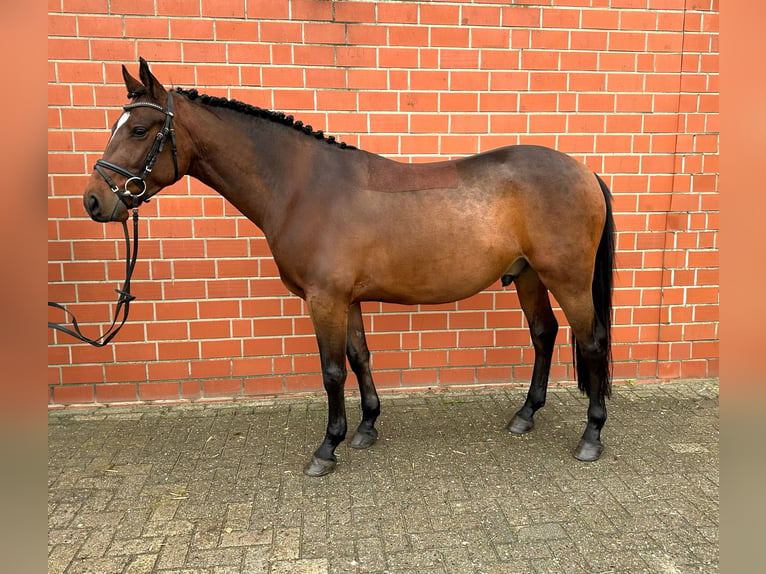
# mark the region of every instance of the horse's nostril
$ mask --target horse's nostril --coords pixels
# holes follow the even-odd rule
[[[91,214],[95,214],[98,210],[99,206],[99,200],[95,195],[91,194],[88,198],[87,206],[88,210]]]

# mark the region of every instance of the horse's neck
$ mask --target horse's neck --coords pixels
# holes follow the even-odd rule
[[[279,194],[290,187],[289,181],[293,174],[287,162],[295,155],[291,147],[295,140],[288,131],[267,120],[253,117],[227,110],[222,110],[215,114],[199,111],[199,121],[193,122],[191,137],[196,144],[188,174],[196,178],[217,191],[267,234],[280,203],[286,199]]]

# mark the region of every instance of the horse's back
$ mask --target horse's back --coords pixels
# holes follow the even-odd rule
[[[598,187],[589,168],[569,155],[551,148],[537,145],[512,145],[453,160],[428,163],[404,163],[372,154],[366,154],[364,176],[356,183],[360,190],[387,193],[409,192],[413,193],[437,190],[454,193],[442,193],[443,201],[458,200],[467,193],[476,192],[489,196],[499,195],[506,199],[512,199],[509,194],[554,194],[558,201],[567,201],[567,196],[576,201],[582,199],[578,194],[584,191],[578,187],[584,183],[585,194],[597,195]]]

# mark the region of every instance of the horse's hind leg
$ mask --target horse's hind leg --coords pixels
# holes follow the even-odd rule
[[[374,426],[376,420],[380,413],[380,403],[373,381],[369,364],[370,356],[366,341],[360,303],[351,304],[349,311],[346,348],[347,356],[352,369],[358,381],[361,397],[362,420],[349,445],[353,448],[361,449],[370,447],[378,439],[378,433]]]
[[[525,403],[508,424],[507,428],[511,433],[520,434],[528,432],[533,428],[533,416],[545,403],[550,367],[558,328],[558,324],[551,307],[547,289],[540,280],[536,272],[529,265],[514,280],[522,309],[528,322],[535,355],[533,374]]]
[[[577,459],[583,461],[596,461],[604,450],[601,440],[601,431],[607,419],[607,412],[605,400],[610,394],[609,365],[609,342],[607,330],[596,315],[590,289],[584,289],[576,295],[555,294],[571,325],[576,343],[576,364],[579,388],[588,396],[589,402],[586,427],[574,454]]]

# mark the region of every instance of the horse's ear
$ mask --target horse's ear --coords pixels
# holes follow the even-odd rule
[[[131,76],[124,64],[122,67],[122,73],[128,93],[128,98],[132,99],[146,92],[146,89],[140,81]]]
[[[141,81],[147,90],[150,96],[155,99],[160,99],[165,93],[165,89],[162,85],[151,72],[148,64],[144,58],[140,57],[140,63],[139,74]]]

